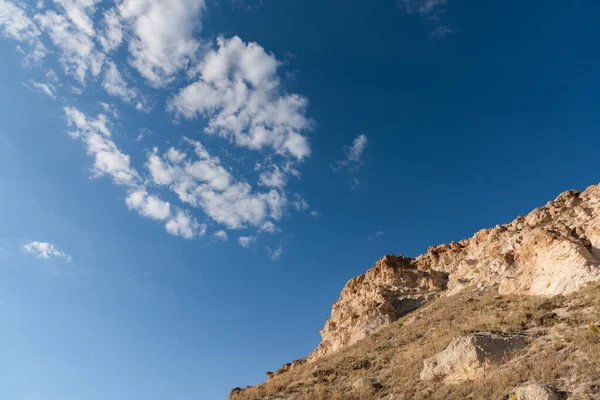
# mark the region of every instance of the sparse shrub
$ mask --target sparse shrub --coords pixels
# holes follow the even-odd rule
[[[596,335],[600,336],[600,329],[597,324],[590,323],[588,326],[589,331],[593,334]]]

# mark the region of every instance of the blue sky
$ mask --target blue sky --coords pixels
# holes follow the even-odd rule
[[[368,269],[385,254],[419,255],[432,245],[465,238],[482,228],[510,221],[569,189],[582,189],[598,181],[597,150],[600,144],[598,23],[599,6],[588,1],[558,2],[468,2],[453,0],[302,1],[204,0],[141,1],[51,0],[25,2],[0,0],[0,261],[0,301],[2,357],[0,361],[0,397],[13,400],[224,399],[232,387],[262,382],[265,372],[309,353],[319,344],[319,332],[346,280]]]

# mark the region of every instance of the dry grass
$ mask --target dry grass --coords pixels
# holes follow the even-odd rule
[[[277,376],[269,381],[238,393],[231,397],[236,400],[257,400],[271,397],[298,400],[360,400],[386,398],[393,394],[393,399],[507,399],[511,389],[524,382],[532,380],[565,390],[572,390],[577,384],[586,385],[593,391],[593,383],[600,382],[600,336],[590,326],[600,322],[600,284],[593,284],[567,297],[559,296],[550,299],[528,296],[498,296],[495,287],[483,291],[467,290],[454,296],[439,299],[394,323],[353,346]],[[457,336],[478,331],[514,333],[527,332],[532,342],[520,355],[505,365],[487,370],[483,378],[454,385],[446,385],[441,382],[423,382],[418,378],[425,359],[441,351]],[[352,383],[362,377],[377,377],[380,384],[370,388],[354,389]]]

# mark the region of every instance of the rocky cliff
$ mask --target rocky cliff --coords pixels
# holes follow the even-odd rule
[[[564,332],[550,331],[547,326],[571,325],[582,329],[587,326],[600,337],[596,318],[600,311],[589,295],[580,307],[588,311],[575,318],[564,309],[562,318],[556,317],[557,313],[545,313],[537,318],[535,309],[519,315],[532,298],[560,298],[575,293],[588,283],[600,281],[600,185],[594,185],[582,192],[568,191],[561,194],[553,201],[510,223],[479,231],[471,238],[429,248],[426,253],[413,259],[402,256],[387,255],[366,273],[348,281],[321,332],[322,339],[318,347],[305,359],[286,365],[275,373],[267,373],[268,377],[287,392],[298,394],[303,392],[283,385],[281,375],[287,373],[287,381],[295,369],[298,376],[312,370],[307,380],[314,385],[341,381],[355,374],[347,371],[347,354],[363,347],[362,343],[372,343],[389,324],[402,335],[410,336],[406,327],[432,308],[447,310],[427,326],[426,330],[448,318],[445,323],[459,333],[468,327],[491,328],[495,331],[512,331],[502,337],[484,331],[455,337],[444,352],[419,361],[425,368],[412,378],[422,381],[445,382],[473,381],[470,376],[485,380],[488,376],[477,371],[485,371],[492,361],[503,365],[493,357],[486,359],[485,354],[504,354],[504,350],[496,345],[507,338],[519,338],[518,346],[514,342],[509,345],[520,350],[529,342],[539,342],[546,335],[550,344],[566,337]],[[499,304],[484,312],[494,314],[493,323],[485,323],[491,316],[482,313],[481,321],[456,313],[457,297],[478,301],[471,294],[474,290],[484,292]],[[330,363],[340,358],[342,374],[331,381],[319,376],[322,362]],[[368,391],[374,393],[385,387],[392,393],[394,385],[380,385],[379,378],[364,377],[356,384],[369,386]],[[231,398],[264,398],[252,396],[268,387],[259,385],[256,390],[235,389]],[[497,314],[504,307],[504,298],[513,298],[512,302],[523,302],[513,311],[518,317]],[[383,356],[383,348],[397,346],[390,335],[386,340],[371,347]],[[541,393],[547,389],[532,383],[514,393],[537,391]],[[283,399],[308,398],[324,398],[311,389],[307,397],[279,397]],[[405,368],[415,362],[414,354],[401,361]],[[354,384],[340,390],[344,393],[357,392]],[[415,343],[403,343],[410,348],[417,346],[416,339],[424,337],[424,333],[414,337]],[[378,368],[380,376],[389,370],[389,365]],[[480,343],[493,343],[484,352]],[[593,351],[600,350],[600,338],[593,336],[598,342]],[[471,308],[474,315],[483,312],[481,308]],[[370,361],[365,370],[371,370],[374,362]],[[587,385],[584,393],[596,390]],[[582,353],[581,349],[573,347],[572,352]],[[454,319],[464,318],[457,322],[449,319],[454,314]],[[335,393],[326,387],[323,393]],[[303,387],[307,382],[293,382]],[[361,365],[348,371],[361,370]],[[588,325],[580,325],[584,319]]]
[[[356,342],[417,308],[426,301],[438,296],[454,294],[468,286],[484,287],[498,284],[500,294],[526,294],[547,296],[566,294],[578,289],[584,283],[600,279],[600,186],[594,185],[583,192],[571,191],[564,192],[553,201],[510,223],[479,231],[471,238],[456,242],[430,247],[426,253],[414,259],[387,255],[363,275],[353,278],[346,284],[338,301],[333,305],[331,315],[321,332],[322,340],[319,346],[308,358],[312,360]]]

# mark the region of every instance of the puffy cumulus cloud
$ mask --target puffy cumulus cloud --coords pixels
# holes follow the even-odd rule
[[[350,146],[344,146],[343,150],[345,154],[345,159],[338,161],[333,165],[331,166],[334,171],[337,171],[346,167],[350,167],[351,169],[355,170],[359,168],[362,162],[362,157],[368,141],[366,135],[362,134],[355,138]]]
[[[252,246],[256,243],[256,237],[252,236],[242,236],[238,238],[238,242],[240,245],[241,246],[245,248],[248,248]]]
[[[166,231],[171,234],[189,239],[205,234],[206,226],[200,224],[188,211],[174,207],[169,203],[162,200],[157,196],[148,194],[143,181],[138,173],[131,165],[129,155],[122,153],[111,139],[108,119],[103,113],[94,118],[90,117],[73,107],[65,107],[64,110],[68,125],[73,128],[70,133],[71,136],[82,141],[86,147],[88,153],[94,160],[93,172],[97,176],[110,176],[114,183],[128,188],[129,193],[126,199],[126,204],[129,209],[134,210],[142,216],[155,220],[164,222]]]
[[[149,83],[157,87],[163,86],[170,82],[176,73],[187,66],[194,57],[199,47],[199,42],[195,39],[193,34],[201,29],[200,15],[205,6],[204,0],[148,0],[144,1],[134,0],[124,0],[118,6],[120,17],[131,34],[128,46],[131,58],[130,62]]]
[[[32,241],[22,246],[23,251],[27,253],[32,254],[39,258],[48,259],[52,259],[57,258],[65,260],[67,262],[71,262],[72,259],[71,256],[61,251],[52,244],[46,242]]]
[[[75,128],[71,133],[72,137],[80,139],[85,145],[88,153],[94,160],[94,165],[93,170],[96,176],[101,176],[106,175],[112,178],[116,184],[133,187],[139,184],[140,178],[136,170],[131,167],[129,156],[121,152],[110,138],[111,133],[108,127],[108,120],[104,114],[100,114],[95,118],[91,118],[80,111],[72,107],[65,107],[64,110],[68,125]]]
[[[176,208],[173,213],[171,204],[154,195],[149,195],[145,189],[141,188],[129,193],[126,199],[126,204],[128,208],[136,211],[141,215],[159,221],[165,221],[165,228],[168,233],[177,236],[181,236],[187,239],[191,239],[197,236],[204,236],[206,232],[206,225],[198,223],[196,219],[187,211]]]
[[[11,2],[4,0],[0,0],[0,34],[5,37],[21,42],[29,44],[32,50],[28,53],[24,51],[29,60],[39,62],[46,54],[46,50],[40,40],[41,33],[35,23],[27,15],[25,9]]]
[[[190,213],[179,209],[174,216],[167,221],[165,228],[170,235],[181,236],[187,239],[191,239],[198,235],[204,236],[206,232],[206,225],[200,225],[195,218],[190,215]]]
[[[150,195],[143,189],[139,189],[131,192],[126,199],[126,205],[131,209],[136,210],[139,214],[149,218],[161,221],[167,220],[171,215],[171,208],[170,203],[163,201],[156,196]]]
[[[153,183],[157,185],[168,186],[179,198],[183,202],[195,207],[199,207],[212,219],[230,229],[235,229],[250,226],[260,226],[269,219],[278,220],[282,217],[287,201],[285,194],[273,189],[264,193],[255,193],[249,183],[236,181],[231,175],[221,164],[219,158],[211,156],[201,143],[185,138],[186,142],[192,146],[196,160],[190,160],[187,154],[172,147],[161,156],[155,148],[149,155],[146,165],[150,173]]]
[[[208,118],[208,124],[204,131],[229,139],[236,145],[256,150],[270,147],[280,154],[289,155],[298,160],[302,160],[310,154],[309,141],[303,133],[311,129],[311,122],[306,115],[307,99],[297,94],[284,94],[277,74],[278,62],[273,55],[266,53],[262,47],[255,43],[246,44],[237,36],[230,39],[218,38],[218,49],[208,52],[198,68],[199,79],[181,90],[169,103],[168,108],[177,115],[190,119],[200,116]]]

